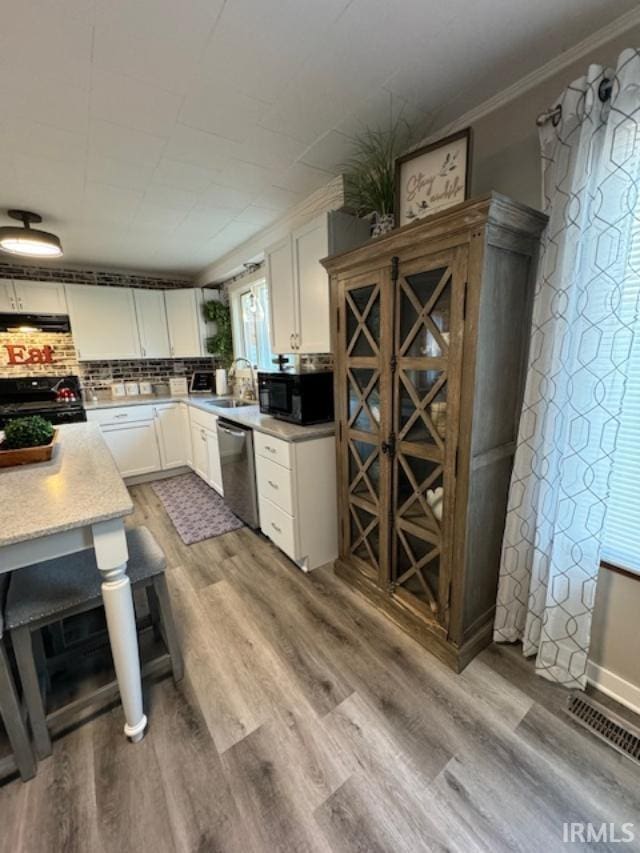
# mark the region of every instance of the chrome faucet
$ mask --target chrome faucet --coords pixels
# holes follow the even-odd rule
[[[235,392],[236,365],[240,362],[246,362],[249,368],[251,380],[250,395],[250,399],[255,400],[257,399],[255,374],[252,363],[246,357],[239,357],[232,360],[229,372],[229,380],[234,379],[234,390]],[[246,396],[241,392],[240,396],[243,400]]]

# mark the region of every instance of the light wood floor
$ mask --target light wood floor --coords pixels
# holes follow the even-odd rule
[[[136,510],[133,523],[149,525],[167,552],[169,585],[186,661],[187,678],[178,689],[170,679],[150,686],[146,696],[151,728],[141,745],[129,745],[122,734],[119,707],[58,740],[34,782],[11,782],[0,788],[0,851],[119,851],[237,851],[241,853],[283,851],[481,851],[640,850],[640,769],[588,735],[563,716],[565,692],[536,677],[515,648],[491,647],[457,677],[378,614],[325,569],[304,576],[263,539],[245,529],[187,548],[180,541],[149,485],[134,488]],[[637,844],[563,845],[564,821],[636,823]]]

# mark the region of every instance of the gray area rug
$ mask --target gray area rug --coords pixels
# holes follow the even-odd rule
[[[199,477],[192,472],[167,479],[157,481],[151,484],[153,491],[157,494],[182,540],[187,546],[241,528],[244,524],[226,506],[222,498]]]

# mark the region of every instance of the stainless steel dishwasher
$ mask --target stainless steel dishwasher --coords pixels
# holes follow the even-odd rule
[[[252,528],[258,528],[259,522],[253,439],[253,432],[251,428],[247,428],[232,422],[219,418],[217,422],[217,429],[224,493],[224,501],[234,514]]]

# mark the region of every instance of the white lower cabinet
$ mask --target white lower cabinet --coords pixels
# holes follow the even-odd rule
[[[256,459],[256,475],[261,528],[263,533],[306,572],[336,559],[338,553],[335,439],[331,436],[300,442],[286,442],[255,431],[254,440]]]
[[[207,444],[206,437],[206,430],[196,424],[192,423],[191,428],[192,450],[192,467],[195,473],[199,475],[204,480],[208,482],[208,469],[209,465]]]
[[[119,470],[123,477],[137,476],[154,472],[160,470],[161,462],[154,420],[122,424],[103,425],[101,429],[104,439],[112,454]]]
[[[161,462],[163,470],[190,464],[191,453],[189,447],[191,442],[189,429],[188,412],[186,405],[181,403],[168,403],[154,406]]]
[[[121,406],[87,411],[87,421],[99,424],[105,441],[113,456],[119,471],[123,477],[139,476],[161,470],[162,466],[153,408],[150,404],[138,406]]]
[[[191,431],[193,450],[193,470],[210,486],[222,495],[223,493],[221,466],[217,433],[217,416],[192,407],[190,411],[191,425]]]

